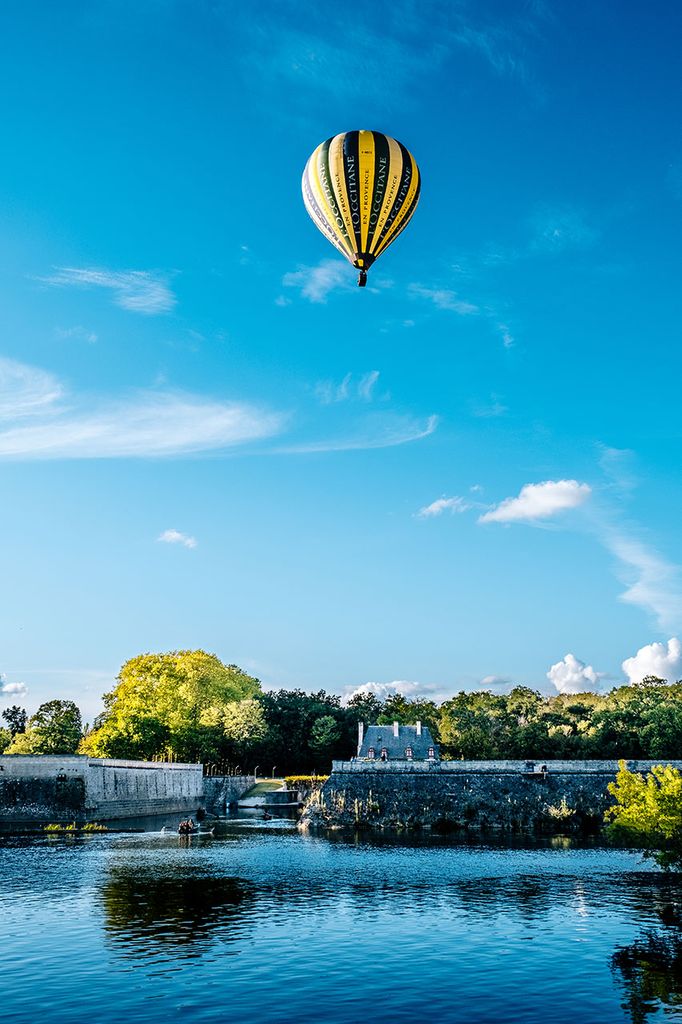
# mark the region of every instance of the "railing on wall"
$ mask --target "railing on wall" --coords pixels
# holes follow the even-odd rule
[[[217,762],[215,763],[205,763],[203,766],[203,774],[206,777],[243,776],[249,774],[244,771],[240,765],[235,765],[228,762]]]

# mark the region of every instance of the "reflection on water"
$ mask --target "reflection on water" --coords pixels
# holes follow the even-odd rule
[[[615,977],[625,995],[625,1006],[628,1010],[633,1024],[644,1024],[663,1007],[668,1018],[677,1014],[682,1017],[682,920],[679,901],[682,896],[682,884],[673,883],[664,885],[660,891],[657,910],[662,926],[656,929],[646,929],[630,944],[617,947],[611,959],[611,964]]]
[[[242,915],[243,905],[253,899],[253,886],[237,878],[226,878],[187,873],[183,867],[171,863],[167,865],[140,868],[121,864],[112,866],[102,884],[97,896],[103,911],[103,923],[106,933],[123,947],[124,954],[136,956],[141,953],[151,953],[156,946],[175,947],[177,956],[192,955],[192,947],[205,943],[213,928],[219,924],[223,932],[228,930],[232,921]]]
[[[682,1020],[680,996],[681,945],[669,909],[682,902],[679,885],[628,851],[539,842],[531,844],[360,835],[300,836],[286,820],[263,821],[253,816],[221,823],[212,839],[188,839],[156,833],[83,837],[74,840],[16,839],[0,842],[0,915],[3,926],[0,973],[13,981],[3,1003],[3,1020],[20,1024],[48,1015],[53,1024],[119,1024],[122,1017],[152,1024],[178,1014],[193,1022],[234,1022],[355,1024],[377,1009],[390,1024],[438,1019],[454,1024],[535,1024],[584,1022],[649,1024],[657,1020]]]

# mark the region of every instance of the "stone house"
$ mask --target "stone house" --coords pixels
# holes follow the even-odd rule
[[[364,723],[358,723],[358,743],[357,760],[404,761],[440,761],[439,748],[435,743],[428,728],[419,721],[412,725],[400,725],[397,721],[390,725],[369,725],[365,731]]]

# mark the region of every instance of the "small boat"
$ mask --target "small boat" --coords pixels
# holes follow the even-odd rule
[[[161,835],[199,836],[197,837],[214,836],[215,829],[203,830],[197,828],[191,829],[171,828],[173,827],[164,826],[161,830]]]

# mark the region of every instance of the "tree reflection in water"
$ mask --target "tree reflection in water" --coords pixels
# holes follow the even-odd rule
[[[173,956],[191,957],[201,955],[210,941],[218,934],[223,941],[232,941],[241,934],[247,917],[244,911],[253,900],[253,888],[242,879],[193,873],[182,867],[159,869],[157,864],[151,869],[142,865],[117,865],[110,870],[98,894],[104,914],[104,929],[109,938],[129,956],[162,954],[172,948]]]
[[[673,1013],[677,1020],[682,1013],[682,921],[674,904],[667,904],[659,912],[664,928],[659,930],[647,929],[631,944],[617,948],[611,959],[611,966],[617,981],[627,997],[622,1006],[628,1011],[633,1024],[646,1024],[648,1017],[664,1007],[667,1014]]]

